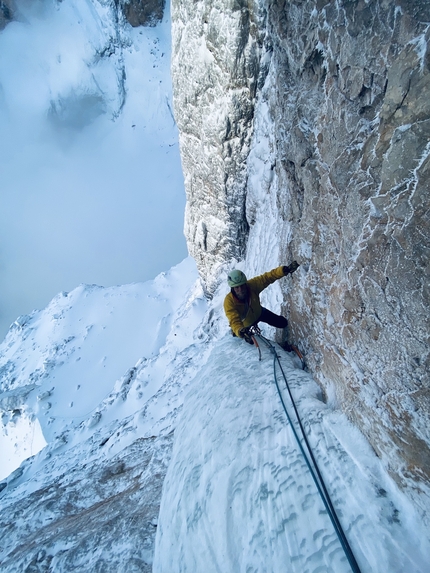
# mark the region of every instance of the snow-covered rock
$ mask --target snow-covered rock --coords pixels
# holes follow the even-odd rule
[[[257,85],[267,71],[262,64],[264,48],[263,41],[264,34],[263,15],[259,13],[258,2],[230,2],[197,1],[172,2],[172,70],[175,116],[180,132],[180,145],[187,197],[185,228],[190,254],[195,258],[209,293],[213,293],[218,280],[221,263],[227,260],[244,256],[248,227],[245,215],[246,160],[249,153]]]
[[[186,228],[188,243],[209,292],[214,292],[222,265],[236,266],[234,259],[244,258],[243,269],[252,276],[296,258],[302,265],[280,300],[290,320],[292,338],[303,345],[310,370],[328,394],[334,394],[349,418],[361,428],[395,480],[428,509],[427,485],[430,477],[429,390],[429,228],[428,221],[429,101],[428,39],[429,4],[411,0],[399,3],[375,2],[237,2],[173,1],[173,71],[175,110],[178,121],[187,193]]]

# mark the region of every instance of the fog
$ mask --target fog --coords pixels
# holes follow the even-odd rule
[[[170,55],[170,23],[168,13],[163,24],[155,28],[126,29],[118,34],[107,10],[91,0],[70,0],[59,4],[42,2],[19,3],[18,21],[11,22],[0,34],[0,337],[4,337],[8,327],[18,316],[43,307],[60,291],[69,291],[82,282],[107,286],[147,280],[182,260],[187,254],[182,230],[185,199],[175,123],[171,112]]]

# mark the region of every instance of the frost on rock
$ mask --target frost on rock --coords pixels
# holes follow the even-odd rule
[[[180,143],[187,198],[185,229],[190,254],[194,257],[209,293],[213,293],[217,283],[219,266],[230,257],[240,258],[244,255],[248,226],[245,217],[246,158],[248,154],[254,114],[254,100],[258,84],[266,71],[261,65],[262,38],[264,14],[260,13],[258,3],[226,3],[222,1],[182,2],[173,1],[172,6],[172,68],[175,117],[180,131]]]
[[[429,199],[430,75],[428,67],[430,4],[407,0],[398,5],[381,1],[360,3],[342,2],[322,4],[313,0],[282,3],[260,1],[250,8],[234,2],[241,15],[228,5],[222,17],[215,3],[174,2],[173,36],[175,44],[173,66],[176,106],[188,200],[186,226],[188,242],[208,290],[213,292],[216,271],[244,257],[243,269],[252,276],[296,258],[301,264],[281,299],[290,322],[291,338],[303,345],[310,369],[327,394],[335,398],[352,421],[362,430],[395,479],[418,503],[428,508],[427,485],[430,477],[429,362]],[[240,105],[249,120],[230,142],[230,105],[238,91],[229,87],[255,77],[229,57],[231,38],[242,38],[239,47],[254,45],[255,65],[260,71],[254,92],[245,90]],[[231,152],[227,158],[219,152],[227,147]],[[217,53],[222,43],[224,56]]]

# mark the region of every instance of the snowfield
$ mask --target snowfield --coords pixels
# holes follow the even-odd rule
[[[81,286],[70,293],[59,294],[46,309],[18,320],[0,347],[2,382],[2,446],[9,446],[8,471],[15,470],[0,483],[1,571],[68,571],[241,572],[347,572],[351,570],[288,422],[274,383],[273,355],[263,344],[261,363],[256,349],[230,336],[222,310],[224,284],[209,305],[203,296],[194,263],[191,258],[147,283],[108,288]],[[320,469],[349,542],[362,572],[425,573],[430,561],[430,545],[425,520],[398,489],[362,436],[332,402],[325,403],[320,389],[295,356],[276,348]],[[30,443],[39,427],[38,453],[22,462],[22,442]],[[268,300],[276,298],[276,286],[266,290]],[[22,436],[18,436],[19,419],[26,419]],[[286,406],[293,416],[287,392],[282,385]],[[273,339],[273,330],[267,327],[264,334]]]
[[[259,363],[254,349],[227,335],[214,345],[209,360],[192,383],[175,434],[173,454],[164,485],[156,547],[154,571],[257,572],[347,572],[351,570],[286,418],[274,383],[272,359],[267,350],[263,349],[264,359]],[[318,387],[309,374],[301,370],[297,359],[279,349],[282,365],[292,389],[315,455],[356,558],[362,571],[416,572],[427,570],[429,555],[424,530],[416,538],[414,513],[381,469],[379,463],[359,432],[350,425],[343,415],[324,404]]]

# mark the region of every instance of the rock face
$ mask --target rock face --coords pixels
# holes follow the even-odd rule
[[[419,503],[429,504],[423,492],[430,477],[429,388],[429,180],[430,122],[428,28],[430,4],[417,1],[333,2],[307,1],[225,2],[173,2],[173,62],[175,111],[181,134],[181,148],[188,202],[185,227],[189,245],[209,292],[214,291],[220,266],[244,255],[248,240],[266,254],[267,230],[262,222],[270,220],[271,243],[278,241],[277,261],[261,254],[258,262],[249,255],[245,263],[253,272],[295,258],[302,264],[285,296],[293,339],[300,341],[306,352],[308,367],[330,396],[333,382],[339,405],[361,429],[398,483]]]
[[[243,258],[245,251],[248,226],[245,214],[246,164],[251,139],[255,97],[259,78],[264,74],[264,28],[257,2],[231,2],[206,0],[201,2],[172,2],[172,56],[175,113],[180,132],[182,158],[188,202],[185,225],[190,253],[197,260],[209,293],[216,282],[220,263],[233,258]]]

